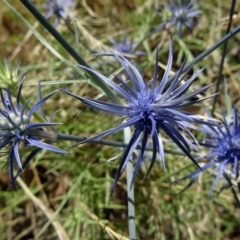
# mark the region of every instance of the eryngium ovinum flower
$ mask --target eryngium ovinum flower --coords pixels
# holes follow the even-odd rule
[[[120,84],[120,86],[96,71],[89,69],[87,70],[93,72],[114,90],[125,99],[126,103],[121,105],[78,96],[71,93],[65,90],[61,90],[70,95],[75,97],[90,106],[105,112],[124,116],[125,120],[118,126],[112,128],[89,139],[85,142],[103,137],[121,130],[127,127],[133,127],[133,134],[124,153],[115,177],[113,188],[114,189],[119,178],[121,172],[126,166],[137,146],[141,146],[139,153],[137,157],[136,164],[132,181],[133,182],[140,167],[149,136],[152,140],[153,150],[151,159],[151,163],[147,172],[147,176],[152,168],[158,153],[163,168],[165,168],[164,149],[160,131],[163,130],[176,145],[194,162],[195,161],[189,152],[190,147],[196,148],[197,141],[188,128],[195,128],[194,123],[202,123],[200,116],[188,113],[179,109],[186,106],[192,105],[202,100],[193,101],[192,98],[198,94],[206,90],[209,86],[202,87],[190,93],[185,94],[193,82],[201,71],[194,73],[191,78],[184,82],[181,76],[184,65],[181,68],[168,88],[167,83],[170,76],[170,71],[172,64],[173,57],[171,43],[170,48],[168,63],[160,85],[157,86],[158,70],[158,56],[156,56],[156,60],[153,78],[149,83],[146,83],[136,67],[127,59],[122,56],[114,55],[116,59],[120,62],[131,82],[129,85],[117,76],[116,79]],[[190,139],[190,140],[182,133],[184,132]]]
[[[59,24],[60,20],[61,19],[62,19],[66,20],[68,16],[73,16],[69,9],[69,11],[66,10],[70,7],[75,7],[75,1],[73,0],[47,0],[46,4],[43,5],[43,8],[47,11],[45,15],[45,16],[48,20],[50,17],[55,16],[55,20],[54,25],[55,27]]]
[[[197,177],[202,171],[212,167],[216,167],[212,172],[212,174],[216,174],[216,177],[211,187],[208,195],[210,196],[211,193],[218,183],[221,178],[226,174],[226,176],[234,179],[238,179],[239,175],[240,148],[240,114],[236,108],[232,108],[229,120],[222,112],[222,121],[218,124],[212,120],[209,121],[214,124],[208,126],[204,125],[203,127],[209,136],[209,137],[204,139],[204,143],[199,143],[208,149],[208,155],[198,158],[198,161],[206,159],[211,160],[200,167],[203,170],[197,170],[190,174],[182,178],[177,180],[177,182],[188,178],[193,178]],[[240,185],[238,181],[238,187],[240,191]],[[208,114],[210,118],[211,117],[209,112]]]
[[[174,3],[173,0],[170,0],[170,4],[169,8],[170,14],[171,15],[169,19],[167,19],[166,26],[166,28],[171,28],[172,26],[176,26],[177,28],[178,38],[181,38],[182,31],[182,27],[185,26],[191,33],[193,28],[197,23],[197,18],[201,13],[201,12],[198,8],[198,6],[194,4],[191,0],[178,0],[178,3]]]
[[[41,108],[42,104],[48,100],[55,92],[48,95],[38,101],[27,111],[26,110],[30,101],[26,101],[26,103],[22,105],[20,102],[21,95],[21,91],[23,86],[24,78],[24,74],[21,78],[18,90],[16,99],[14,104],[10,89],[9,87],[5,90],[0,89],[0,93],[1,101],[3,106],[0,110],[0,150],[6,151],[6,148],[10,148],[8,160],[9,164],[10,179],[12,184],[13,188],[16,189],[15,183],[14,170],[14,162],[16,162],[21,171],[29,161],[42,149],[48,150],[59,153],[67,153],[67,152],[49,144],[42,141],[47,139],[50,142],[54,142],[56,139],[56,135],[54,135],[52,131],[47,132],[46,127],[51,127],[58,125],[57,123],[47,122],[38,122],[32,123],[30,122],[31,118],[36,111]],[[29,148],[30,153],[22,165],[19,152],[23,148]]]
[[[120,53],[127,54],[132,54],[136,56],[141,56],[146,54],[142,51],[135,51],[134,53],[134,48],[136,47],[137,43],[133,43],[132,39],[128,38],[125,34],[122,41],[118,41],[112,38],[108,38],[109,40],[114,46],[113,50],[115,50]]]

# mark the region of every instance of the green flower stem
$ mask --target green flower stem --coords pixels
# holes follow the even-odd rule
[[[220,85],[222,81],[222,74],[225,58],[227,51],[227,49],[228,41],[226,41],[223,46],[221,62],[220,61],[219,72],[216,86],[215,93],[218,93],[219,91]],[[234,12],[236,1],[237,0],[232,0],[232,3],[229,15],[229,20],[226,31],[226,35],[230,32],[232,21],[232,19]],[[215,108],[218,96],[220,95],[216,94],[213,98],[212,113],[213,116],[214,114]]]
[[[73,48],[62,36],[47,20],[35,7],[29,0],[20,0],[23,4],[34,16],[49,32],[62,46],[79,64],[91,69],[91,68],[85,61]],[[116,96],[100,78],[92,72],[91,71],[87,71],[93,82],[101,88],[108,97],[110,99],[115,103],[119,103],[119,99]],[[4,0],[5,4],[6,4],[11,7],[12,6],[8,4],[6,0]]]
[[[207,56],[212,52],[223,44],[239,32],[240,32],[240,25],[237,27],[222,38],[213,45],[199,55],[193,60],[183,68],[182,73],[186,72],[186,71],[198,62]],[[177,71],[169,80],[169,83],[171,83],[178,73]]]
[[[134,51],[136,51],[139,46],[146,40],[152,36],[152,35],[165,29],[166,23],[164,22],[155,29],[150,32],[140,40],[132,50],[131,52],[134,53]]]
[[[92,140],[88,142],[91,143],[103,145],[115,147],[122,148],[127,148],[128,144],[129,143],[126,143],[114,141],[103,140],[99,139],[100,140]],[[88,138],[80,136],[71,135],[58,133],[58,138],[56,138],[60,141],[66,141],[81,142],[87,140]],[[164,149],[164,152],[168,154],[185,155],[183,152],[177,151],[172,150]],[[152,151],[154,150],[150,147],[145,147],[146,151]],[[141,146],[137,146],[136,149],[141,149]]]
[[[236,202],[237,207],[240,208],[240,201],[236,192],[234,188],[232,187],[231,187],[231,191],[233,195]],[[224,176],[226,180],[227,181],[229,186],[233,186],[232,185],[232,183],[230,177],[226,174],[224,174]]]

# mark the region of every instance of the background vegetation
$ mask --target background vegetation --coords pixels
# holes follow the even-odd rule
[[[85,144],[70,149],[69,156],[46,152],[39,153],[20,176],[24,181],[18,180],[18,191],[14,192],[10,186],[8,170],[0,174],[0,239],[13,240],[25,240],[29,239],[40,240],[68,239],[127,239],[128,231],[126,181],[124,171],[115,192],[110,197],[110,191],[119,161],[121,149],[93,144]],[[220,183],[209,200],[206,196],[214,178],[207,172],[201,175],[197,182],[183,192],[189,181],[173,184],[171,182],[195,169],[194,165],[185,157],[166,153],[167,169],[164,173],[159,163],[155,165],[150,175],[144,180],[146,170],[144,164],[135,182],[135,202],[138,240],[154,239],[198,239],[229,240],[240,239],[239,223],[240,219],[239,210],[232,195],[231,189],[227,188],[219,194],[222,185]],[[58,30],[91,66],[108,76],[119,69],[119,65],[109,57],[96,57],[91,53],[102,52],[112,46],[108,38],[122,39],[125,33],[137,42],[150,30],[162,21],[155,9],[160,8],[163,1],[145,0],[112,1],[106,0],[78,0],[76,8],[72,13],[76,20],[71,23],[71,28],[77,27],[80,41],[76,41],[75,37],[64,24],[57,26]],[[76,94],[83,96],[95,97],[101,93],[90,85],[87,78],[79,75],[52,54],[1,1],[0,6],[0,56],[16,63],[21,60],[20,72],[27,71],[24,92],[27,98],[36,99],[37,80],[41,79],[44,83],[42,89],[44,96],[59,87],[65,88]],[[153,74],[154,58],[154,50],[159,43],[159,53],[160,77],[167,63],[169,34],[173,38],[174,58],[173,72],[178,70],[187,55],[189,61],[210,46],[224,35],[231,1],[209,0],[201,3],[202,14],[192,35],[185,31],[180,41],[175,36],[175,31],[165,31],[155,34],[140,47],[147,55],[135,59],[145,79],[150,80]],[[47,116],[60,109],[53,121],[63,123],[56,129],[62,133],[79,135],[89,137],[111,127],[122,120],[90,109],[78,101],[59,92],[43,106]],[[230,40],[223,72],[227,83],[232,104],[239,100],[240,46],[240,35],[238,34]],[[206,68],[191,88],[194,89],[216,82],[222,52],[220,47],[193,68]],[[35,27],[60,54],[73,63],[75,62],[22,5],[20,1],[11,0],[12,5]],[[222,85],[216,112],[220,112],[220,106],[231,101],[224,96],[224,90]],[[115,134],[107,139],[123,141],[122,134]],[[72,142],[57,142],[58,147],[66,149]],[[44,1],[36,0],[33,2],[41,12]],[[203,109],[199,106],[187,110],[197,113],[203,113]],[[239,25],[237,12],[233,22],[234,26]],[[205,94],[208,95],[214,93],[215,85]],[[170,143],[167,148],[175,150],[175,146]],[[237,1],[236,9],[240,9],[240,2]],[[211,107],[212,99],[205,103]]]

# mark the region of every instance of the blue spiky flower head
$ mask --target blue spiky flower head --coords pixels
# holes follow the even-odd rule
[[[120,53],[127,54],[134,54],[136,56],[141,56],[146,54],[142,51],[134,51],[134,50],[138,43],[133,43],[133,40],[130,38],[125,34],[123,37],[124,38],[120,41],[118,41],[112,38],[108,38],[109,40],[114,46],[113,50],[115,50]]]
[[[55,27],[59,24],[60,20],[61,19],[62,19],[66,20],[68,16],[73,16],[73,15],[70,11],[66,10],[70,7],[75,7],[76,4],[74,0],[47,0],[46,4],[43,5],[43,7],[46,11],[45,17],[48,19],[53,16],[55,16],[55,20],[54,25]]]
[[[194,5],[193,1],[189,0],[178,0],[175,4],[174,0],[170,0],[170,6],[167,7],[171,15],[167,18],[166,23],[166,28],[171,28],[172,26],[176,26],[177,28],[178,38],[181,38],[182,32],[182,27],[184,26],[191,32],[193,28],[197,23],[197,18],[201,13],[201,11],[199,10],[197,5]]]
[[[194,102],[191,98],[206,90],[210,86],[206,86],[190,93],[186,93],[192,83],[196,78],[200,72],[196,72],[190,79],[183,83],[181,82],[185,76],[181,77],[184,64],[178,72],[171,84],[167,88],[173,57],[171,43],[170,48],[169,57],[166,70],[159,85],[157,84],[158,74],[158,56],[156,56],[156,60],[153,78],[151,82],[146,83],[136,67],[127,59],[122,56],[114,55],[116,59],[120,62],[130,80],[129,84],[124,81],[119,77],[115,77],[119,85],[96,71],[89,69],[87,70],[93,72],[121,96],[123,97],[126,103],[122,104],[118,104],[96,100],[85,97],[80,97],[62,89],[63,92],[75,97],[91,107],[98,109],[102,111],[119,115],[126,118],[121,124],[83,142],[85,142],[103,137],[121,130],[127,127],[133,127],[133,134],[124,153],[117,172],[113,189],[115,187],[121,172],[125,167],[137,146],[141,146],[140,151],[137,157],[136,164],[132,181],[133,182],[141,164],[147,143],[150,137],[152,140],[153,149],[151,163],[147,173],[150,172],[158,154],[160,158],[163,167],[165,167],[164,153],[164,149],[160,132],[164,131],[174,143],[194,162],[196,162],[190,154],[190,147],[196,148],[192,142],[198,143],[188,128],[194,128],[193,123],[202,122],[199,116],[188,113],[179,109],[183,107],[194,104],[200,100]]]
[[[207,159],[210,161],[202,165],[202,170],[207,170],[208,168],[215,167],[215,169],[211,172],[217,175],[211,187],[209,192],[209,196],[218,183],[225,173],[228,177],[236,179],[239,177],[240,146],[240,112],[234,107],[231,111],[230,117],[227,117],[222,110],[222,118],[220,123],[212,122],[214,124],[207,126],[202,126],[205,130],[209,137],[204,139],[203,143],[200,144],[207,148],[208,153],[207,155],[198,159],[199,161],[202,160]],[[179,181],[187,178],[191,178],[195,177],[199,175],[201,171],[197,170],[192,173],[176,181]],[[209,112],[208,112],[209,117],[213,118]],[[238,185],[239,191],[240,189],[240,185]]]
[[[36,155],[39,150],[44,149],[52,151],[59,153],[67,153],[67,152],[49,144],[44,142],[46,139],[50,142],[54,142],[58,136],[51,131],[47,132],[46,127],[52,127],[58,124],[57,123],[47,122],[36,122],[32,123],[31,118],[35,112],[41,108],[43,103],[47,101],[55,92],[52,93],[43,98],[40,99],[31,107],[28,106],[30,101],[27,101],[23,106],[20,102],[21,95],[24,79],[24,75],[23,75],[20,82],[15,103],[13,102],[13,98],[9,87],[5,90],[0,89],[0,95],[2,106],[0,109],[0,150],[5,152],[7,148],[10,149],[8,158],[10,177],[13,188],[16,189],[15,183],[14,170],[14,166],[15,160],[21,171],[25,167],[28,162]],[[22,165],[21,158],[20,160],[19,148],[29,148],[32,150]],[[30,108],[28,112],[26,108]]]

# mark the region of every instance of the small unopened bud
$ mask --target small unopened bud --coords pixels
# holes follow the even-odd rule
[[[0,88],[3,89],[7,89],[9,86],[10,88],[18,86],[19,81],[19,77],[20,77],[18,73],[20,62],[14,67],[15,66],[12,66],[10,62],[9,62],[5,59],[4,61],[0,61]]]

